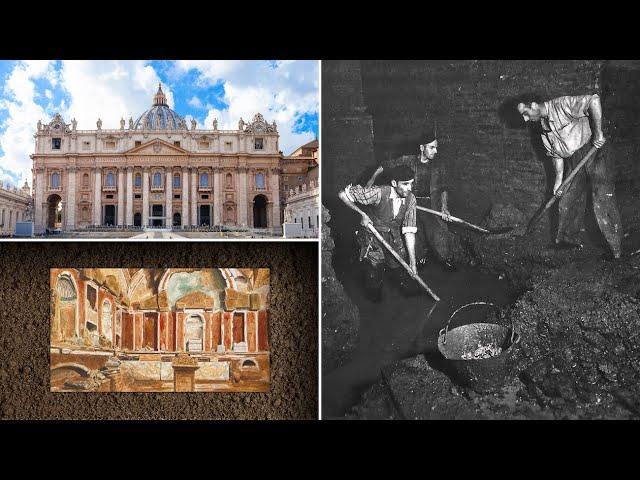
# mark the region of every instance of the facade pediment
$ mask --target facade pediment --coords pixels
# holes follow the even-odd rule
[[[189,155],[189,152],[186,150],[159,139],[155,139],[124,152],[127,155]]]

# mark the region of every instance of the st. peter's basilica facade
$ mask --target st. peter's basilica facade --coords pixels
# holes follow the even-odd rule
[[[221,226],[240,229],[262,229],[274,233],[281,233],[281,209],[279,191],[280,158],[279,136],[275,122],[269,124],[258,112],[249,123],[240,118],[237,130],[219,130],[215,119],[211,129],[198,129],[194,119],[188,129],[186,120],[168,106],[160,85],[150,108],[135,120],[121,120],[119,129],[103,130],[100,118],[96,130],[78,130],[75,118],[68,125],[58,113],[47,126],[38,121],[35,153],[31,155],[33,162],[34,226],[36,234],[53,229],[72,231],[94,227],[135,228],[158,227],[181,229],[205,228]]]

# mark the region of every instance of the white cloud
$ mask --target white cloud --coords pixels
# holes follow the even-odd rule
[[[72,100],[63,116],[68,123],[75,117],[78,123],[77,129],[96,129],[97,118],[102,119],[102,129],[119,129],[119,119],[133,117],[134,121],[138,116],[151,107],[154,93],[160,80],[154,69],[143,61],[64,61],[61,73],[61,84]],[[162,89],[166,95],[169,106],[173,107],[173,92],[164,84]]]
[[[201,101],[198,97],[194,96],[188,101],[188,104],[194,107],[195,108],[203,108],[203,105]]]
[[[2,126],[7,128],[0,133],[0,143],[4,154],[0,161],[0,171],[6,181],[8,174],[18,179],[21,186],[26,178],[31,185],[31,162],[29,155],[33,152],[34,144],[33,136],[36,129],[37,120],[49,117],[43,109],[34,102],[35,92],[35,79],[45,78],[51,81],[56,79],[57,75],[53,67],[53,62],[45,61],[27,61],[18,63],[9,75],[5,83],[3,97],[0,101],[0,108],[6,109],[8,114]]]
[[[271,67],[267,61],[199,61],[189,60],[175,62],[175,69],[180,73],[185,73],[191,69],[195,69],[201,74],[200,83],[213,85],[223,80],[225,92],[223,100],[230,108],[222,110],[210,108],[205,120],[205,128],[211,128],[214,117],[218,119],[219,129],[237,129],[240,117],[249,122],[257,112],[262,113],[268,123],[276,121],[280,135],[280,148],[286,155],[315,137],[311,132],[293,133],[293,127],[298,116],[306,112],[319,112],[318,61],[279,61],[276,68]]]

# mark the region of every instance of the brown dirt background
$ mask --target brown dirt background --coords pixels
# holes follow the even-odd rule
[[[145,419],[318,419],[318,246],[317,242],[84,242],[0,243],[0,410],[2,419]],[[271,353],[271,387],[268,393],[55,393],[49,392],[49,269],[55,267],[156,268],[167,267],[266,267],[271,269],[271,300],[269,324],[269,338]]]

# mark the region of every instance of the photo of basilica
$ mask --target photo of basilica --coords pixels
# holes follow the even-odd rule
[[[258,112],[248,123],[240,117],[237,130],[219,130],[215,119],[207,129],[199,128],[194,119],[188,127],[186,120],[168,106],[166,97],[160,84],[150,108],[137,118],[121,119],[119,129],[103,131],[101,119],[96,120],[96,130],[78,130],[75,118],[69,124],[57,113],[48,124],[38,123],[35,135],[35,151],[31,156],[33,163],[34,231],[36,235],[48,233],[114,231],[126,236],[147,229],[163,229],[187,235],[193,232],[233,231],[276,236],[282,235],[285,204],[291,190],[280,174],[293,163],[302,165],[297,180],[298,185],[307,181],[306,173],[317,165],[317,140],[314,153],[285,157],[279,149],[279,134],[275,120],[270,123]]]
[[[269,288],[270,270],[266,268],[166,268],[162,269],[70,268],[55,268],[50,270],[51,304],[50,356],[51,362],[51,391],[241,391],[262,392],[269,390]]]

